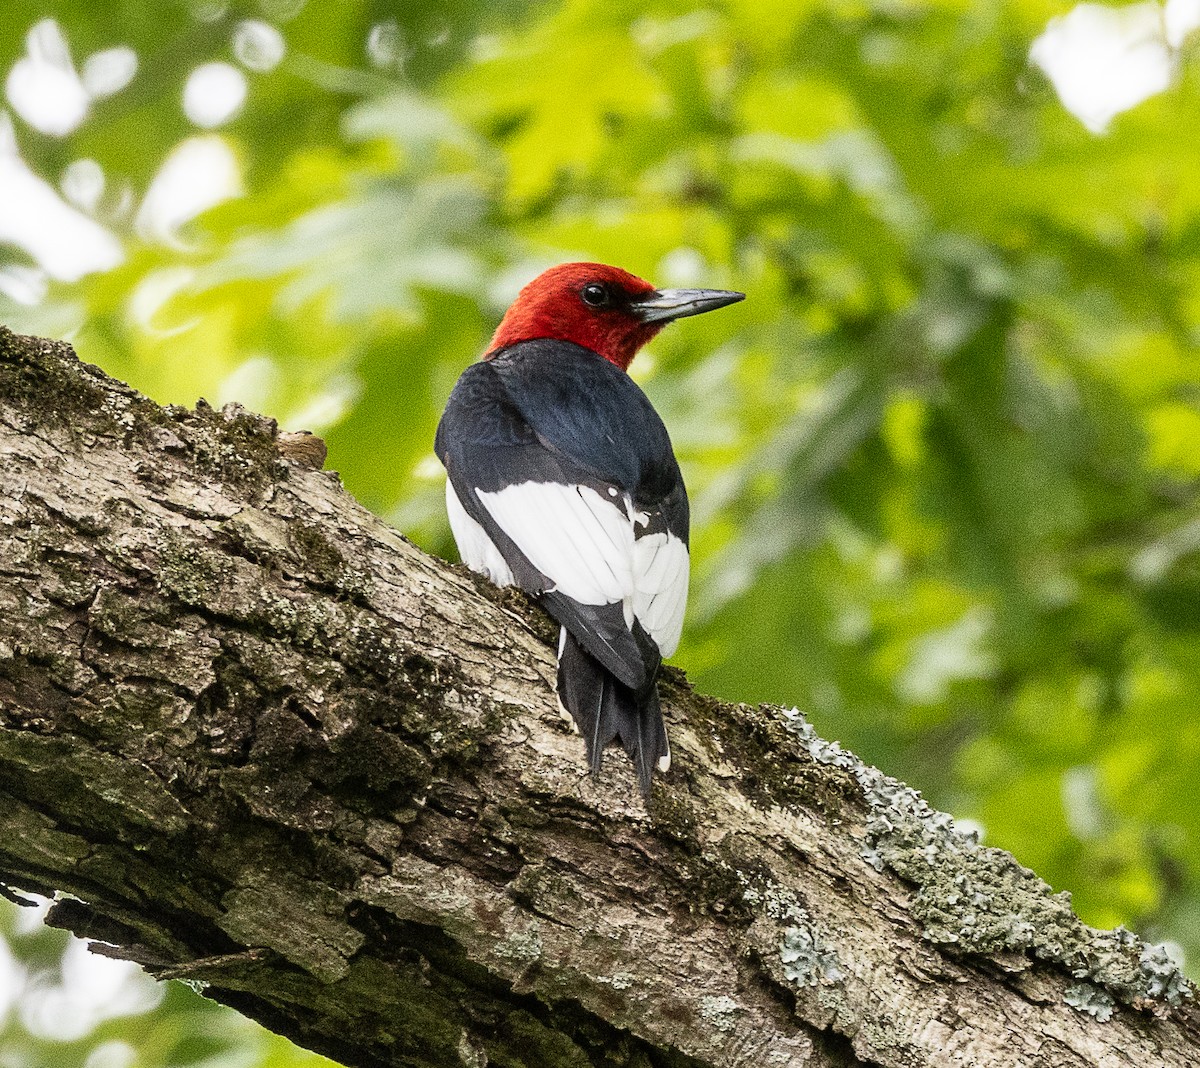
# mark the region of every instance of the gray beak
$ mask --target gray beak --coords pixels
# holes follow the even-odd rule
[[[746,299],[742,292],[701,289],[664,289],[655,291],[633,299],[629,306],[630,310],[645,323],[665,322],[702,313],[729,305]]]

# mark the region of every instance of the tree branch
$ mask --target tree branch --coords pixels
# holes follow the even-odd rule
[[[615,753],[595,783],[584,774],[583,747],[556,712],[551,625],[536,607],[424,554],[349,498],[334,475],[304,465],[319,453],[277,439],[274,423],[236,408],[161,408],[75,359],[67,345],[0,334],[0,884],[59,897],[49,919],[160,975],[202,981],[211,996],[348,1065],[987,1065],[1193,1065],[1200,1056],[1200,1027],[1190,988],[1163,954],[1124,933],[1094,931],[1007,853],[979,846],[905,787],[816,736],[798,713],[725,705],[694,693],[674,670],[663,683],[675,765],[643,806],[628,762]]]

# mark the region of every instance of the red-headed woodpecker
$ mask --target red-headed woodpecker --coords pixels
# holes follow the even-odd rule
[[[461,374],[437,429],[435,448],[448,473],[447,504],[451,527],[464,562],[499,585],[515,584],[533,596],[561,623],[557,683],[559,699],[585,739],[592,773],[599,772],[604,747],[618,738],[635,763],[642,792],[649,794],[654,766],[666,771],[671,756],[655,684],[661,660],[674,652],[680,639],[688,588],[689,504],[666,428],[643,392],[625,373],[636,352],[669,322],[743,300],[742,293],[699,289],[660,289],[616,267],[571,262],[546,271],[525,287],[504,317],[482,359]]]

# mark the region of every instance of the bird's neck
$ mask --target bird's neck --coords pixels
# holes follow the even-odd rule
[[[659,327],[651,324],[598,317],[572,319],[514,306],[506,313],[482,358],[489,359],[501,350],[519,342],[540,339],[551,339],[574,343],[595,352],[625,372],[636,354],[658,331]]]

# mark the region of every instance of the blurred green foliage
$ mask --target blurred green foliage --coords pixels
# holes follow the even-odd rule
[[[1065,890],[1086,920],[1176,942],[1200,960],[1200,718],[1200,363],[1200,142],[1189,133],[1200,101],[1200,72],[1185,41],[1171,85],[1094,136],[1070,115],[1026,56],[1060,6],[1028,0],[987,4],[744,0],[643,5],[617,0],[365,3],[9,0],[0,41],[0,71],[17,62],[38,19],[56,17],[78,63],[95,51],[129,44],[141,61],[136,77],[65,136],[44,135],[15,118],[14,141],[33,172],[55,185],[79,158],[99,163],[105,186],[85,211],[121,241],[123,263],[75,282],[53,282],[35,305],[0,297],[0,319],[21,330],[69,336],[83,356],[162,401],[235,400],[323,434],[350,490],[432,551],[453,557],[431,445],[436,418],[458,372],[476,357],[516,288],[550,263],[578,257],[615,263],[659,282],[745,289],[745,304],[668,330],[634,368],[671,429],[695,503],[694,592],[679,661],[700,688],[727,698],[799,705],[822,731],[915,786]],[[157,231],[137,212],[160,165],[184,138],[213,137],[239,168],[244,192],[174,233]],[[179,105],[188,73],[210,60],[238,65],[249,85],[243,110],[212,133],[198,133]],[[246,28],[276,27],[287,50],[271,69],[245,49]],[[0,248],[0,264],[33,266],[28,251]],[[161,1009],[211,1019],[172,993]]]

